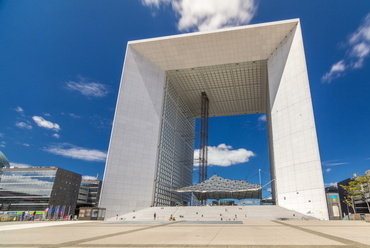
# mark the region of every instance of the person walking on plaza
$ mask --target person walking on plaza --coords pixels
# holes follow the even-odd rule
[[[156,219],[156,213],[154,213],[154,222]]]

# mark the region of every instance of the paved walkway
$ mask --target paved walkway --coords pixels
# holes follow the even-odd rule
[[[323,247],[327,248],[332,247],[370,247],[370,224],[362,221],[255,221],[230,223],[184,222],[123,222],[119,221],[113,222],[81,221],[61,221],[59,222],[0,222],[0,247],[39,247],[43,248],[70,247],[172,247],[271,247],[313,247],[318,248]]]

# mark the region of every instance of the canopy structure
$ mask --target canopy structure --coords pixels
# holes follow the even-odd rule
[[[198,200],[213,199],[239,199],[250,199],[248,198],[260,199],[262,198],[261,187],[257,184],[253,184],[246,181],[226,179],[216,175],[215,175],[210,178],[198,184],[186,187],[181,188],[174,190],[177,192],[192,192],[196,196]]]

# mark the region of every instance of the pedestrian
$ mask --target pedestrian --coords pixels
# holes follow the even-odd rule
[[[23,211],[21,217],[21,221],[24,221],[25,217],[25,211]]]
[[[156,219],[156,213],[154,213],[154,222]]]
[[[118,220],[118,214],[116,214],[116,220]]]
[[[36,213],[36,212],[35,210],[32,214],[32,221],[34,221]]]

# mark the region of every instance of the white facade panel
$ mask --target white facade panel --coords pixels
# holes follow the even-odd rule
[[[309,86],[300,26],[298,23],[295,30],[291,32],[278,48],[276,52],[268,59],[270,108],[268,112],[269,126],[269,134],[271,165],[274,177],[274,194],[276,202],[280,206],[295,210],[322,219],[328,219],[321,165]]]
[[[104,176],[100,206],[107,208],[106,216],[110,217],[151,206],[154,184],[154,177],[161,125],[161,120],[163,100],[163,91],[165,84],[165,72],[157,66],[128,46],[118,99],[105,172]]]

